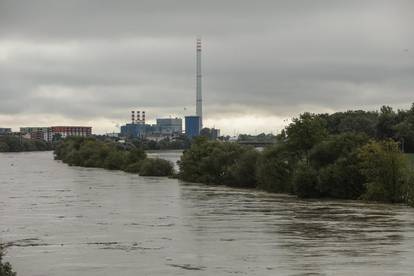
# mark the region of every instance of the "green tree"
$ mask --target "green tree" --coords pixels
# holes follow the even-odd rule
[[[328,134],[327,130],[325,126],[326,122],[318,116],[314,114],[308,113],[302,113],[299,118],[294,118],[292,123],[287,126],[285,131],[286,135],[285,139],[287,144],[291,151],[297,152],[300,156],[304,156],[306,161],[308,160],[309,154],[310,149],[314,146],[322,141],[326,138]]]
[[[396,202],[404,202],[406,199],[408,184],[408,164],[406,158],[400,151],[398,143],[391,140],[387,140],[383,141],[372,141],[368,144],[362,147],[359,154],[361,173],[366,177],[366,192],[363,196],[364,199],[382,201],[395,203]]]
[[[139,174],[142,176],[169,176],[173,175],[173,167],[172,163],[166,160],[157,158],[148,158],[143,161],[142,162],[140,167]]]
[[[296,161],[292,154],[285,145],[277,145],[270,147],[264,149],[257,163],[257,170],[258,188],[268,191],[273,192],[284,193],[288,193],[293,191],[292,186],[292,179]]]

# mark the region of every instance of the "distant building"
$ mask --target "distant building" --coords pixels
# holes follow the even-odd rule
[[[197,136],[199,136],[200,132],[200,117],[198,116],[186,116],[185,119],[185,133],[187,137],[191,138]]]
[[[159,118],[161,119],[156,119],[156,129],[160,134],[165,135],[181,134],[182,132],[182,119],[180,118]]]
[[[25,137],[29,138],[30,139],[36,139],[40,140],[51,141],[52,138],[51,133],[51,129],[48,127],[21,127],[20,129],[20,133]]]
[[[212,128],[211,131],[211,139],[215,140],[219,138],[217,137],[220,137],[220,129]]]
[[[147,132],[147,125],[143,124],[132,123],[128,123],[125,125],[121,126],[121,130],[120,134],[122,137],[133,138],[141,138],[145,136]]]
[[[0,128],[0,135],[6,135],[11,134],[12,131],[11,128]]]
[[[49,129],[51,129],[51,138],[47,141],[51,141],[55,135],[59,135],[63,138],[69,137],[72,136],[79,136],[84,137],[92,135],[92,127],[78,126],[53,126]]]

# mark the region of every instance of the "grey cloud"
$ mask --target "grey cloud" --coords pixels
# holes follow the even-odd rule
[[[410,1],[184,1],[10,1],[0,0],[0,115],[28,113],[41,114],[47,113],[88,120],[103,116],[111,120],[123,120],[129,109],[139,107],[148,109],[152,115],[185,114],[194,109],[195,36],[203,36],[203,86],[206,118],[252,114],[283,117],[296,114],[309,107],[313,111],[340,110],[354,108],[371,108],[384,104],[399,106],[410,106],[414,84],[414,3]]]

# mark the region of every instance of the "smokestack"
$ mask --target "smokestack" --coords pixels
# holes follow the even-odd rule
[[[145,115],[145,111],[142,111],[142,124],[145,124],[145,118],[146,120]]]
[[[135,111],[131,111],[131,123],[134,124],[135,122]]]
[[[202,81],[201,68],[201,38],[197,38],[196,49],[196,115],[199,116],[200,122],[200,128],[201,130],[203,124],[202,123],[202,84],[201,79]]]
[[[137,122],[140,123],[141,122],[141,118],[140,111],[137,111]]]

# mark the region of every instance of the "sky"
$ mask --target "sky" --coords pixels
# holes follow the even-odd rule
[[[195,52],[196,38],[201,36],[203,45],[202,57],[204,126],[220,128],[223,134],[256,133],[278,133],[290,118],[304,112],[332,112],[359,109],[375,110],[384,104],[397,108],[409,108],[414,100],[414,0],[362,1],[252,0],[170,0],[130,1],[114,0],[28,1],[0,0],[0,127],[10,127],[17,131],[20,126],[91,125],[95,133],[118,132],[120,125],[130,121],[130,110],[145,110],[150,123],[157,118],[193,115],[195,111]]]

